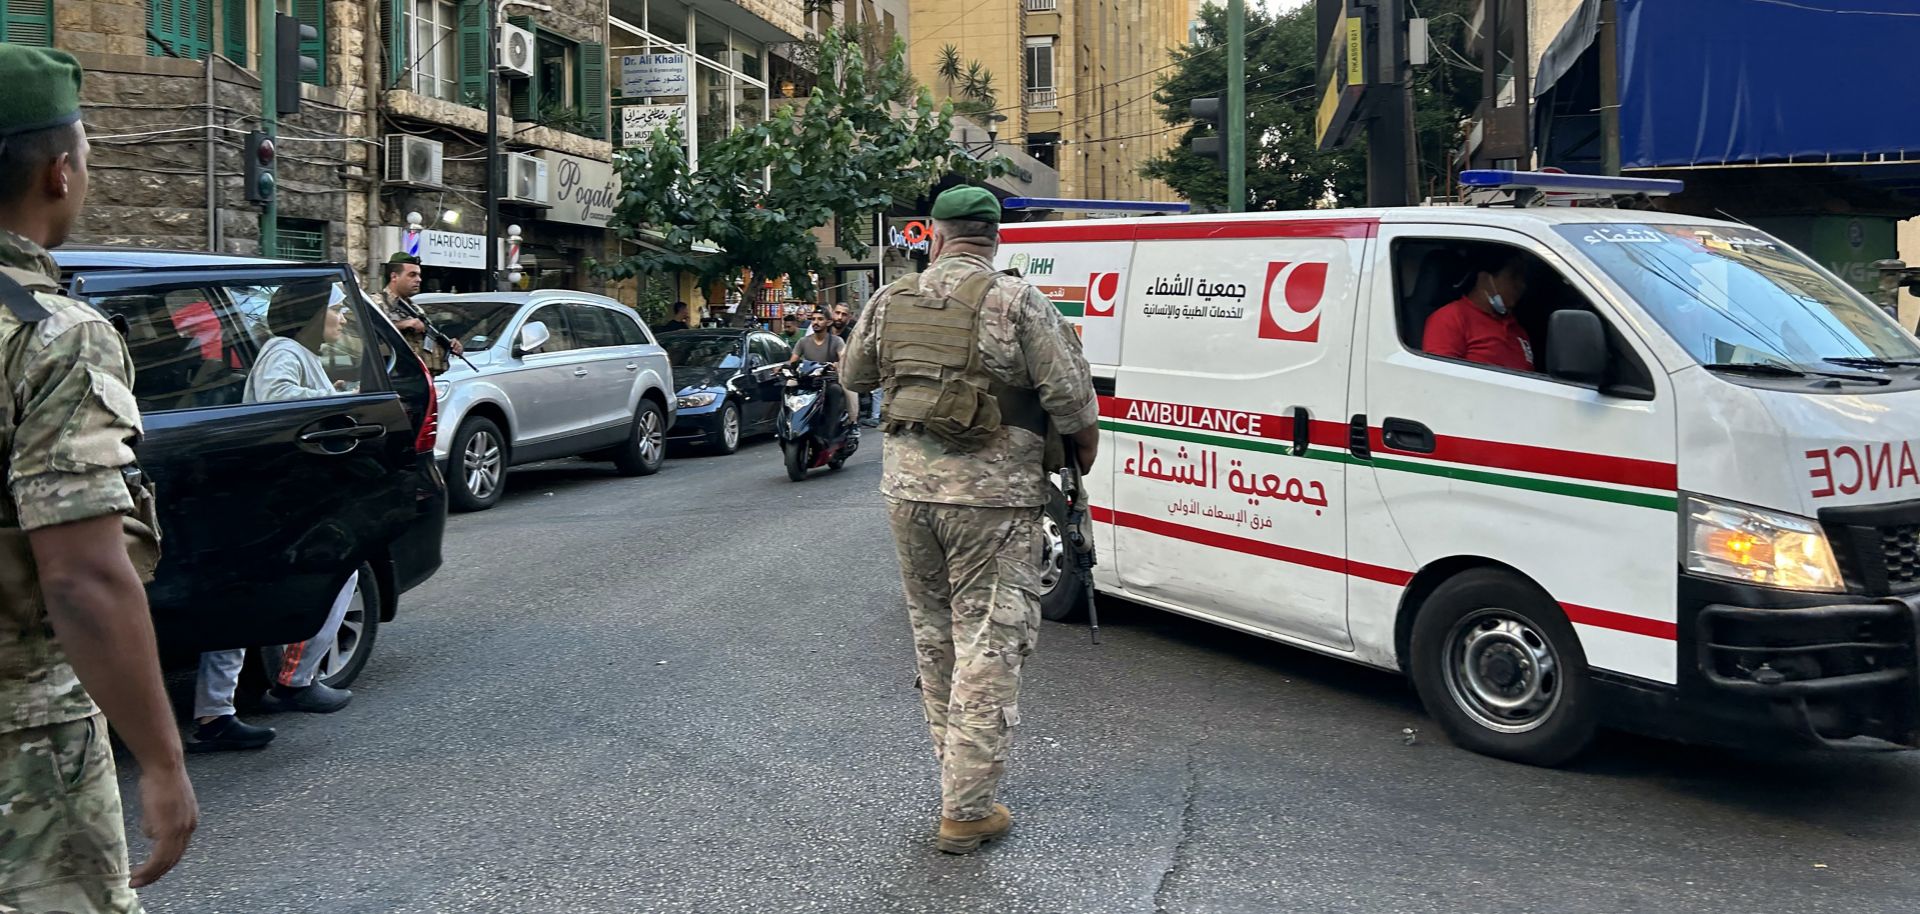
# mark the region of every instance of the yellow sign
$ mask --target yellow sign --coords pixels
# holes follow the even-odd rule
[[[1337,82],[1329,81],[1321,98],[1316,115],[1316,144],[1322,144],[1328,132],[1329,127],[1340,106],[1341,90]]]
[[[1367,82],[1364,65],[1364,55],[1363,24],[1362,17],[1354,16],[1346,16],[1345,21],[1347,44],[1346,64],[1347,74],[1347,84],[1351,86],[1363,85]]]

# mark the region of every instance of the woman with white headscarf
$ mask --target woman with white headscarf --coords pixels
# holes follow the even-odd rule
[[[267,310],[267,327],[272,336],[255,357],[245,388],[244,401],[250,403],[317,398],[352,392],[357,385],[330,379],[319,351],[341,340],[349,312],[341,285],[329,281],[285,285],[274,293]],[[187,750],[201,752],[261,748],[274,738],[275,730],[238,721],[233,702],[245,656],[245,649],[202,653],[195,699],[195,727]],[[283,647],[279,672],[262,705],[268,710],[330,713],[346,706],[352,694],[314,681],[320,661],[330,651],[358,585],[358,572],[349,576],[319,633],[307,641]]]

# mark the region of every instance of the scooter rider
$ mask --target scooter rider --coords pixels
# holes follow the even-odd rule
[[[832,322],[824,311],[816,310],[811,317],[811,334],[800,339],[794,347],[789,366],[807,361],[827,363],[837,367],[845,352],[847,342],[833,332]],[[857,402],[836,376],[835,383],[825,385],[826,411],[832,425],[828,439],[837,438],[843,431],[843,425],[849,418],[848,405]]]

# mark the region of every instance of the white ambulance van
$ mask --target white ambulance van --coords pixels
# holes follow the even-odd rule
[[[1748,225],[1654,212],[1582,206],[1485,206],[1322,211],[1007,224],[997,265],[1018,269],[1077,324],[1100,391],[1101,457],[1088,480],[1101,592],[1412,677],[1425,706],[1458,745],[1539,765],[1569,760],[1605,725],[1692,739],[1822,745],[1920,744],[1920,696],[1915,635],[1920,595],[1920,344],[1872,303],[1788,245]],[[1511,262],[1523,270],[1524,293],[1502,303],[1520,320],[1536,371],[1497,367],[1424,351],[1427,319],[1487,281],[1480,273]],[[1047,615],[1064,618],[1076,602],[1054,593]],[[1529,174],[1502,174],[1525,192]]]

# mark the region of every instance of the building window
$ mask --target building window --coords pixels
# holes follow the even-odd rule
[[[279,255],[287,259],[311,262],[323,262],[328,260],[327,223],[323,221],[281,218],[278,222],[278,228],[276,236]]]
[[[409,34],[412,44],[412,87],[414,92],[445,100],[457,100],[459,83],[456,55],[459,45],[456,35],[457,7],[449,0],[412,0]]]
[[[192,59],[204,59],[211,48],[211,9],[207,0],[149,0],[147,7],[147,25],[149,32],[149,55],[154,56],[175,56]]]
[[[607,52],[604,44],[578,42],[541,28],[529,18],[512,16],[509,21],[534,33],[536,41],[536,63],[532,78],[513,81],[509,107],[513,118],[593,138],[605,138],[608,89],[606,82]]]
[[[0,0],[0,42],[45,47],[51,47],[53,25],[52,0]]]
[[[1029,156],[1051,168],[1057,168],[1057,154],[1060,141],[1060,134],[1056,132],[1037,132],[1028,134],[1027,151]]]
[[[1054,39],[1050,37],[1026,39],[1026,106],[1031,109],[1051,109],[1057,107],[1058,98],[1054,77]]]

